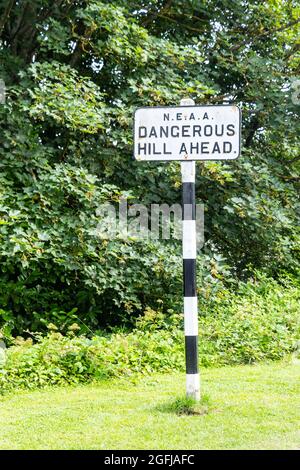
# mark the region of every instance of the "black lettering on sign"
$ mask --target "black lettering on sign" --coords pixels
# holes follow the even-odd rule
[[[208,154],[209,152],[208,148],[206,147],[210,144],[207,142],[201,142],[201,153],[204,154]]]
[[[147,135],[147,131],[146,127],[142,126],[140,126],[139,129],[139,138],[145,138]]]
[[[160,151],[156,151],[156,145],[157,144],[153,143],[153,154],[156,155],[160,155],[163,153]]]
[[[218,143],[217,141],[214,145],[212,152],[213,153],[217,153],[215,152],[220,153],[221,153],[220,148]]]
[[[228,124],[227,127],[227,136],[233,136],[235,135],[234,124]]]
[[[220,131],[217,124],[215,127],[215,132],[216,136],[221,136],[219,137],[223,136],[224,132],[224,126],[222,123]]]
[[[208,125],[204,126],[204,135],[207,136],[211,136],[213,132],[213,129],[211,125]]]
[[[138,154],[144,153],[145,155],[147,154],[146,145],[147,144],[143,144],[143,145],[139,143],[138,146]]]
[[[164,127],[160,126],[160,135],[161,139],[163,137],[168,137],[169,133],[169,129],[168,127]]]
[[[171,136],[174,137],[179,137],[179,126],[172,126],[171,129]]]
[[[182,120],[182,113],[177,113],[176,116],[177,121],[178,120]]]
[[[157,138],[157,134],[154,126],[152,126],[150,130],[149,136],[150,137],[148,138],[153,137]]]
[[[187,154],[188,153],[186,147],[187,146],[183,143],[182,143],[179,154],[183,153]]]
[[[172,153],[173,152],[167,151],[167,147],[165,142],[163,145],[163,154],[166,155],[171,155]]]
[[[185,137],[190,137],[190,127],[189,125],[185,125],[183,126],[182,127],[182,136]]]
[[[195,120],[194,112],[193,114],[192,112],[189,119],[191,120]]]
[[[163,120],[165,121],[165,120],[169,121],[170,116],[168,112],[167,114],[165,113],[164,112],[164,116]]]
[[[230,153],[232,150],[232,146],[231,142],[226,142],[226,140],[223,144],[223,153]]]
[[[207,112],[205,112],[203,118],[203,120],[208,119],[209,119]]]
[[[194,125],[193,128],[193,136],[194,138],[197,134],[200,138],[201,136],[201,126],[197,125]]]
[[[194,143],[196,144],[191,143],[190,146],[190,153],[193,154],[194,152],[195,149],[195,154],[198,154],[199,152],[199,143]]]

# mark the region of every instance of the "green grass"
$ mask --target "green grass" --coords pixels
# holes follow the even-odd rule
[[[183,374],[149,376],[143,379],[138,379],[136,384],[120,380],[84,386],[55,388],[30,392],[16,392],[0,399],[0,418],[1,422],[0,449],[274,449],[300,449],[299,423],[300,419],[300,365],[281,362],[261,365],[228,367],[202,370],[202,388],[206,412],[188,415],[176,412],[184,391],[185,379]]]

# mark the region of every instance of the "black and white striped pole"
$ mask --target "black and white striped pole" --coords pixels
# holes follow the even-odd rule
[[[182,187],[183,229],[182,235],[183,271],[184,297],[184,319],[185,341],[186,379],[186,395],[198,401],[200,398],[200,382],[198,362],[198,313],[197,302],[196,279],[196,253],[197,249],[196,238],[196,215],[195,192],[195,161],[181,161]],[[194,105],[194,101],[190,99],[183,99],[180,103],[181,106],[190,106]]]
[[[184,306],[185,351],[186,361],[186,390],[187,396],[200,400],[200,381],[198,365],[198,325],[196,279],[196,215],[195,192],[195,160],[205,161],[210,160],[235,160],[240,155],[241,143],[241,113],[238,107],[231,104],[221,105],[196,106],[192,99],[182,99],[179,106],[146,107],[136,109],[134,116],[134,156],[137,161],[181,161],[182,182],[183,224],[182,244],[183,248]]]

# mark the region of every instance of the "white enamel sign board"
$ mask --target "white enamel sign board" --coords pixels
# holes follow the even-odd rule
[[[186,106],[164,107],[149,107],[139,108],[135,111],[134,124],[134,156],[136,160],[151,161],[167,161],[176,160],[180,161],[199,160],[230,160],[238,158],[240,154],[241,126],[241,113],[238,107],[229,105],[209,106]]]

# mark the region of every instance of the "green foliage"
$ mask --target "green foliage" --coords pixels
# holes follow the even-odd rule
[[[254,267],[277,279],[283,275],[297,277],[300,269],[299,198],[299,105],[294,99],[293,81],[299,74],[299,6],[297,1],[211,0],[155,0],[148,2],[141,0],[87,0],[83,2],[36,0],[28,2],[0,1],[0,74],[6,85],[6,102],[0,106],[0,291],[1,324],[14,335],[43,329],[43,318],[50,322],[54,312],[71,312],[75,307],[80,321],[92,329],[120,325],[130,327],[146,308],[157,310],[157,300],[163,300],[162,313],[168,317],[168,309],[180,313],[181,291],[181,251],[178,243],[150,242],[116,239],[107,242],[96,235],[95,231],[101,220],[96,213],[100,203],[111,202],[117,204],[122,196],[143,204],[180,202],[180,173],[178,164],[141,164],[132,160],[132,115],[137,106],[176,105],[182,97],[190,96],[199,104],[235,103],[241,107],[243,116],[243,147],[241,159],[230,164],[210,162],[198,164],[196,200],[205,204],[205,247],[198,260],[199,293],[209,305],[224,286],[248,277]]]
[[[147,308],[144,316],[137,319],[137,328],[129,333],[116,331],[108,335],[100,334],[90,339],[83,335],[76,336],[81,328],[73,323],[66,328],[66,334],[62,335],[54,324],[48,325],[49,333],[45,336],[34,334],[32,339],[17,338],[7,352],[7,359],[2,368],[0,383],[3,390],[19,387],[32,388],[50,385],[84,383],[97,379],[112,377],[127,377],[159,371],[184,370],[184,362],[182,318],[171,312],[168,322],[159,309],[156,312]],[[300,299],[299,289],[292,286],[282,287],[274,281],[260,279],[259,283],[254,282],[242,283],[238,294],[228,293],[218,298],[199,322],[199,358],[201,366],[218,366],[228,364],[243,364],[266,360],[277,360],[296,351],[300,343],[299,303]]]
[[[185,386],[185,373],[155,374],[132,381],[123,379],[106,381],[80,386],[69,386],[22,392],[17,391],[0,398],[1,432],[0,450],[72,450],[127,449],[130,456],[133,449],[160,449],[169,453],[170,449],[185,449],[187,454],[191,456],[191,449],[220,450],[296,450],[299,446],[299,409],[300,405],[299,380],[299,364],[283,362],[267,363],[257,365],[214,368],[202,372],[201,383],[203,398],[209,393],[209,403],[202,406],[209,411],[201,416],[179,415],[165,408],[173,404],[175,397],[182,397]],[[163,456],[160,457],[161,467],[168,467],[170,460],[163,465]]]
[[[173,414],[176,414],[180,416],[185,415],[203,415],[208,414],[212,406],[210,398],[207,394],[201,396],[201,400],[198,402],[191,397],[184,396],[163,404],[158,407],[159,411],[165,412]]]
[[[178,339],[179,333],[175,333],[171,336],[169,332],[135,332],[128,335],[114,333],[111,337],[102,336],[89,339],[83,336],[76,337],[68,335],[64,336],[57,332],[52,332],[45,337],[36,337],[37,342],[33,345],[31,340],[16,339],[17,344],[9,349],[5,366],[0,377],[1,385],[4,389],[19,386],[29,388],[42,387],[48,385],[85,383],[90,380],[108,378],[114,376],[132,375],[140,372],[147,373],[155,370],[166,371],[173,369],[174,362],[181,363],[181,350]]]
[[[50,118],[56,124],[60,124],[69,129],[76,129],[79,131],[87,133],[95,133],[99,130],[106,128],[109,124],[109,120],[105,117],[105,108],[103,96],[97,86],[92,81],[78,75],[72,67],[54,62],[49,63],[34,63],[29,70],[36,86],[28,91],[32,99],[31,105],[28,107],[29,115],[36,121],[43,121]]]
[[[299,305],[300,295],[299,288],[291,286],[287,288],[279,286],[275,281],[260,279],[258,283],[254,280],[247,283],[241,283],[237,294],[228,296],[217,301],[214,307],[215,313],[213,317],[208,315],[200,320],[200,356],[203,363],[209,365],[251,363],[265,359],[276,360],[299,348],[300,328],[300,310]]]

